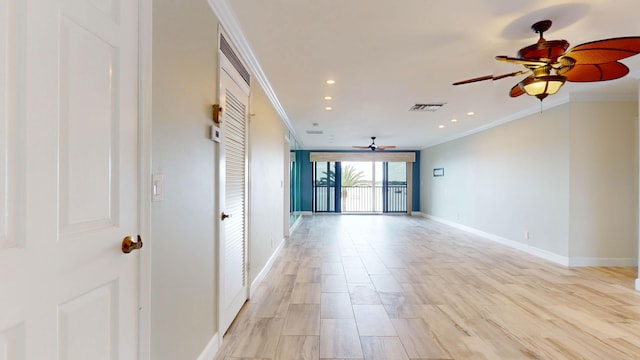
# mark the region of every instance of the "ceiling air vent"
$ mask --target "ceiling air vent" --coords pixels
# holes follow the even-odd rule
[[[445,105],[445,103],[419,103],[414,105],[408,110],[411,111],[427,111],[434,112],[441,108],[441,107]]]
[[[323,130],[307,130],[306,133],[310,135],[321,135],[323,134]]]

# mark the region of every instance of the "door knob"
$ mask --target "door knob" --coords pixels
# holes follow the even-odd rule
[[[134,250],[139,249],[143,246],[143,243],[139,234],[137,237],[137,242],[133,242],[131,236],[128,236],[123,239],[122,244],[122,252],[125,253],[130,253]]]
[[[223,211],[221,215],[221,220],[223,221],[227,218],[231,217],[233,215],[231,214],[225,214]]]

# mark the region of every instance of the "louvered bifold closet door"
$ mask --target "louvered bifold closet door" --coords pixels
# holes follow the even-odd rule
[[[226,242],[225,257],[229,269],[238,269],[228,273],[226,293],[235,294],[246,285],[245,270],[246,251],[245,246],[245,221],[244,216],[233,216],[233,214],[241,215],[245,213],[246,196],[245,192],[246,152],[246,132],[245,123],[246,105],[235,96],[233,92],[226,90],[226,127],[224,135],[226,170],[226,209],[232,216],[225,221],[226,233]]]
[[[218,292],[219,335],[222,337],[248,298],[249,294],[248,257],[248,223],[247,219],[248,195],[247,189],[248,163],[247,149],[250,85],[250,75],[225,38],[221,34],[219,55],[220,65],[220,105],[222,113],[222,121],[220,125],[221,139],[218,156],[219,172],[219,192],[218,203],[220,211],[219,243]]]

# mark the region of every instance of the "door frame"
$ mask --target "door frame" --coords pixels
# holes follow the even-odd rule
[[[284,170],[283,177],[283,192],[284,196],[283,203],[284,203],[283,208],[283,234],[284,238],[288,238],[290,233],[289,230],[290,229],[291,199],[290,189],[291,185],[291,151],[290,136],[287,131],[284,136],[283,146],[284,154],[284,162],[283,166]]]
[[[151,250],[153,243],[151,236],[151,215],[152,133],[152,21],[153,14],[152,0],[139,0],[138,14],[139,18],[138,33],[139,46],[138,53],[138,74],[139,78],[138,103],[138,230],[144,242],[144,249],[139,252],[138,307],[138,358],[142,360],[151,360],[151,348],[150,344],[151,330],[151,291],[150,287],[151,281]]]
[[[312,164],[314,181],[313,188],[313,212],[321,212],[316,210],[316,164],[319,163],[335,164],[335,194],[342,194],[343,185],[341,181],[342,166],[346,163],[371,163],[372,184],[371,187],[371,209],[368,211],[343,211],[345,205],[342,196],[335,196],[335,209],[332,211],[321,211],[324,212],[346,213],[385,214],[404,214],[411,215],[412,209],[412,204],[413,162],[388,160],[384,159],[356,160],[347,160],[342,159],[334,161],[313,161]],[[388,211],[388,196],[387,192],[388,186],[388,163],[401,163],[405,164],[406,170],[406,212],[394,211]],[[380,163],[382,167],[380,174],[382,177],[381,191],[378,195],[375,184],[378,179],[376,169],[376,163]],[[379,195],[381,202],[381,207],[379,211],[376,211],[376,205]]]
[[[244,223],[245,269],[246,285],[246,300],[250,299],[251,283],[251,275],[250,216],[251,198],[249,182],[250,174],[250,107],[251,89],[221,50],[221,36],[224,36],[240,63],[246,70],[248,68],[238,52],[228,34],[220,24],[217,37],[218,63],[218,88],[217,101],[221,108],[221,120],[224,112],[222,101],[223,88],[221,79],[224,71],[239,87],[246,87],[247,93],[247,112],[245,118],[245,169],[244,182],[245,200]],[[216,303],[216,326],[218,346],[222,346],[225,333],[227,329],[223,330],[222,303],[224,292],[222,277],[224,260],[222,242],[224,231],[224,226],[218,217],[225,210],[221,204],[225,197],[226,180],[220,175],[220,170],[224,163],[224,140],[221,140],[216,159],[217,176],[216,191],[217,200],[215,205],[215,211],[217,222],[216,245],[216,288],[217,292]]]

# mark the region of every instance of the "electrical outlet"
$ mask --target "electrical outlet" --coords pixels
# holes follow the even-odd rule
[[[528,240],[530,239],[530,235],[529,231],[525,231],[525,239]]]

